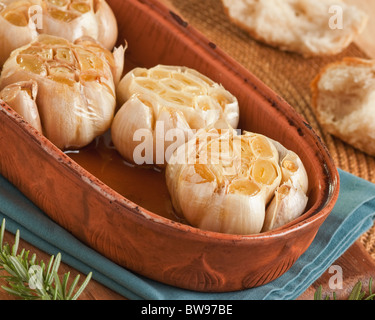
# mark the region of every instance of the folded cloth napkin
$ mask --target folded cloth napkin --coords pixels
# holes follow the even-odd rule
[[[310,247],[296,262],[288,272],[270,283],[259,287],[236,292],[224,293],[202,293],[185,290],[166,285],[135,274],[119,266],[102,256],[79,241],[68,232],[56,224],[26,198],[12,185],[0,175],[0,219],[6,218],[6,229],[14,234],[19,229],[21,238],[51,255],[56,255],[59,251],[62,256],[62,261],[86,274],[92,270],[94,279],[129,299],[170,300],[292,300],[298,297],[317,279],[365,232],[373,225],[375,214],[375,185],[339,169],[341,184],[339,199],[332,212],[323,224]]]

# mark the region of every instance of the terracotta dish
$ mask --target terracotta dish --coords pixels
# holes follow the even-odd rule
[[[298,219],[274,231],[248,236],[233,235],[202,231],[173,218],[173,213],[159,213],[156,205],[147,207],[131,193],[121,192],[121,183],[136,181],[145,198],[155,197],[168,206],[168,199],[151,193],[151,188],[157,192],[165,192],[162,179],[154,186],[150,181],[161,172],[143,169],[141,176],[136,176],[135,169],[125,165],[113,149],[107,135],[101,138],[80,153],[64,153],[36,131],[8,106],[2,102],[0,108],[0,172],[14,184],[52,219],[82,241],[113,261],[137,273],[158,281],[183,288],[207,292],[220,292],[238,290],[262,285],[280,276],[288,270],[312,242],[319,228],[331,211],[337,199],[339,190],[339,176],[326,148],[308,124],[279,96],[175,14],[154,0],[108,0],[116,15],[119,27],[119,45],[127,41],[126,63],[128,70],[135,66],[151,67],[158,64],[183,65],[197,70],[219,83],[237,97],[240,105],[240,128],[266,135],[280,142],[297,153],[303,161],[309,176],[309,201],[306,212]]]

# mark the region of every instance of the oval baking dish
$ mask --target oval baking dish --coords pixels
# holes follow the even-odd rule
[[[108,0],[116,15],[119,27],[119,45],[127,41],[126,65],[150,67],[160,64],[179,65],[193,68],[221,84],[238,99],[240,106],[240,128],[246,130],[263,134],[282,143],[285,147],[294,151],[301,157],[309,177],[309,202],[306,212],[296,220],[276,230],[256,235],[231,235],[204,231],[154,213],[129,200],[108,186],[41,135],[8,106],[2,102],[0,108],[0,172],[51,218],[83,242],[113,261],[137,273],[158,281],[183,288],[207,292],[219,292],[239,290],[262,285],[269,282],[285,273],[311,244],[319,228],[331,211],[337,199],[339,190],[339,175],[324,145],[312,129],[286,102],[240,65],[175,14],[154,0]],[[92,162],[101,160],[93,158]]]

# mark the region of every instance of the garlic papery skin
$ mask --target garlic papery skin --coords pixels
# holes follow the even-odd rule
[[[160,110],[159,114],[154,114],[154,101],[143,94],[138,94],[131,97],[119,110],[114,118],[111,129],[111,134],[113,143],[119,153],[127,160],[138,165],[151,165],[156,164],[162,167],[173,152],[175,144],[179,145],[185,142],[188,138],[190,128],[186,121],[182,112],[178,111],[172,112],[170,109],[164,108]],[[177,137],[177,141],[173,143],[174,137]]]
[[[308,201],[308,198],[304,192],[299,188],[294,187],[292,183],[289,181],[280,186],[276,191],[274,197],[271,202],[267,208],[265,222],[262,231],[264,232],[278,228],[292,221],[301,215],[305,209]]]
[[[177,148],[166,167],[166,181],[175,212],[193,226],[205,230],[224,233],[245,235],[260,233],[264,224],[266,207],[281,182],[282,174],[279,164],[279,154],[272,142],[265,136],[249,132],[239,135],[235,130],[219,129],[211,129],[207,130],[200,130],[186,143]]]
[[[4,65],[0,79],[0,89],[17,82],[34,80],[38,85],[38,90],[36,102],[41,121],[43,134],[60,149],[76,149],[81,148],[89,143],[97,136],[108,130],[111,124],[116,106],[115,87],[111,66],[107,58],[110,52],[104,48],[93,50],[88,46],[72,43],[62,38],[45,35],[41,35],[33,42],[14,51]]]
[[[271,140],[279,152],[280,164],[282,175],[281,185],[275,192],[274,197],[268,207],[267,206],[265,223],[262,230],[264,232],[278,228],[292,221],[301,215],[306,208],[308,202],[308,198],[307,194],[308,190],[308,176],[305,168],[301,160],[297,154],[292,151],[287,149],[278,142]]]
[[[98,32],[96,40],[109,50],[113,49],[117,41],[118,35],[118,27],[116,18],[111,8],[105,0],[93,0],[93,9],[95,13],[96,20],[98,27]]]
[[[97,41],[108,50],[112,50],[116,42],[118,33],[117,21],[111,9],[105,0],[2,0],[0,4],[0,36],[2,40],[0,44],[0,64],[3,64],[13,50],[27,44],[36,38],[39,34],[47,34],[62,37],[72,42],[84,36],[89,36]]]
[[[153,129],[154,117],[152,109],[137,96],[135,96],[128,100],[127,102],[118,112],[112,123],[111,132],[112,140],[115,146],[117,146],[117,151],[126,159],[133,159],[136,164],[139,162],[139,164],[146,163],[153,163],[154,159],[153,154]],[[136,154],[133,158],[133,152],[135,152],[141,138],[134,135],[135,131],[143,135],[144,139],[143,143],[146,151],[143,157],[140,160]],[[129,139],[129,137],[134,137],[134,139]]]
[[[28,81],[23,81],[6,86],[0,93],[0,99],[7,103],[10,107],[20,115],[31,125],[40,132],[42,133],[42,128],[38,110],[36,103],[36,99],[38,88],[37,83],[32,80]]]
[[[142,103],[149,108],[148,115],[151,126],[144,129],[150,129],[154,137],[154,153],[155,164],[159,166],[165,166],[170,156],[174,131],[176,143],[172,144],[176,148],[181,144],[186,142],[188,138],[193,135],[195,130],[212,126],[219,122],[224,122],[227,127],[236,128],[239,120],[239,108],[237,99],[220,85],[193,69],[177,66],[158,65],[150,69],[142,68],[136,68],[126,74],[121,80],[117,88],[117,103],[121,110],[116,115],[111,129],[114,146],[127,161],[139,164],[137,160],[133,158],[134,148],[129,150],[129,146],[133,145],[135,132],[142,129],[142,125],[133,123],[125,124],[130,121],[136,121],[135,117],[129,116],[129,112],[120,112],[124,109],[129,109],[129,104]],[[144,117],[145,113],[141,113],[138,117]],[[133,132],[129,131],[130,126],[135,130]],[[122,130],[126,126],[128,130]],[[186,137],[180,140],[181,136]]]

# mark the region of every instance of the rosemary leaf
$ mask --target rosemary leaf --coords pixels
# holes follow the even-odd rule
[[[64,295],[63,298],[65,300],[67,300],[67,287],[68,281],[70,274],[70,272],[69,272],[65,274],[63,278],[62,285],[62,291]]]
[[[74,296],[73,296],[72,300],[77,300],[77,299],[79,296],[81,294],[88,284],[92,277],[92,272],[90,272],[87,276],[85,280],[82,284],[80,288],[79,288]]]
[[[369,283],[369,296],[372,296],[373,295],[372,290],[372,280],[374,279],[370,278]]]
[[[357,282],[348,298],[348,300],[360,300],[360,296],[362,287],[362,282],[358,281],[360,282]]]
[[[9,258],[12,268],[16,273],[22,282],[23,281],[28,281],[28,277],[27,270],[26,271],[24,267],[15,256],[10,256]]]
[[[3,269],[12,276],[16,278],[18,278],[18,276],[16,272],[10,267],[6,264],[4,264],[3,266],[2,264],[2,269]]]
[[[53,281],[53,273],[51,272],[52,266],[54,260],[54,256],[51,256],[49,261],[45,277],[45,281],[46,285],[51,285]]]
[[[67,300],[70,300],[74,290],[80,278],[80,277],[79,273],[75,278],[72,284],[71,285],[71,286],[68,293],[67,294]]]
[[[5,228],[5,219],[3,219],[0,230],[0,247],[3,248],[3,243]]]
[[[15,256],[16,256],[18,250],[19,242],[19,230],[17,230],[15,240],[14,246],[13,244],[12,249],[12,255]]]
[[[62,286],[59,278],[57,273],[55,271],[54,273],[55,288],[57,292],[58,301],[59,300],[64,300],[64,295],[62,290]]]
[[[24,299],[27,300],[28,300],[29,295],[25,295],[19,288],[17,289],[13,289],[9,287],[3,286],[1,288],[10,294]]]
[[[321,284],[315,292],[314,295],[314,300],[322,300],[322,285]]]
[[[375,294],[370,294],[369,296],[364,299],[365,300],[374,300],[375,298]]]

